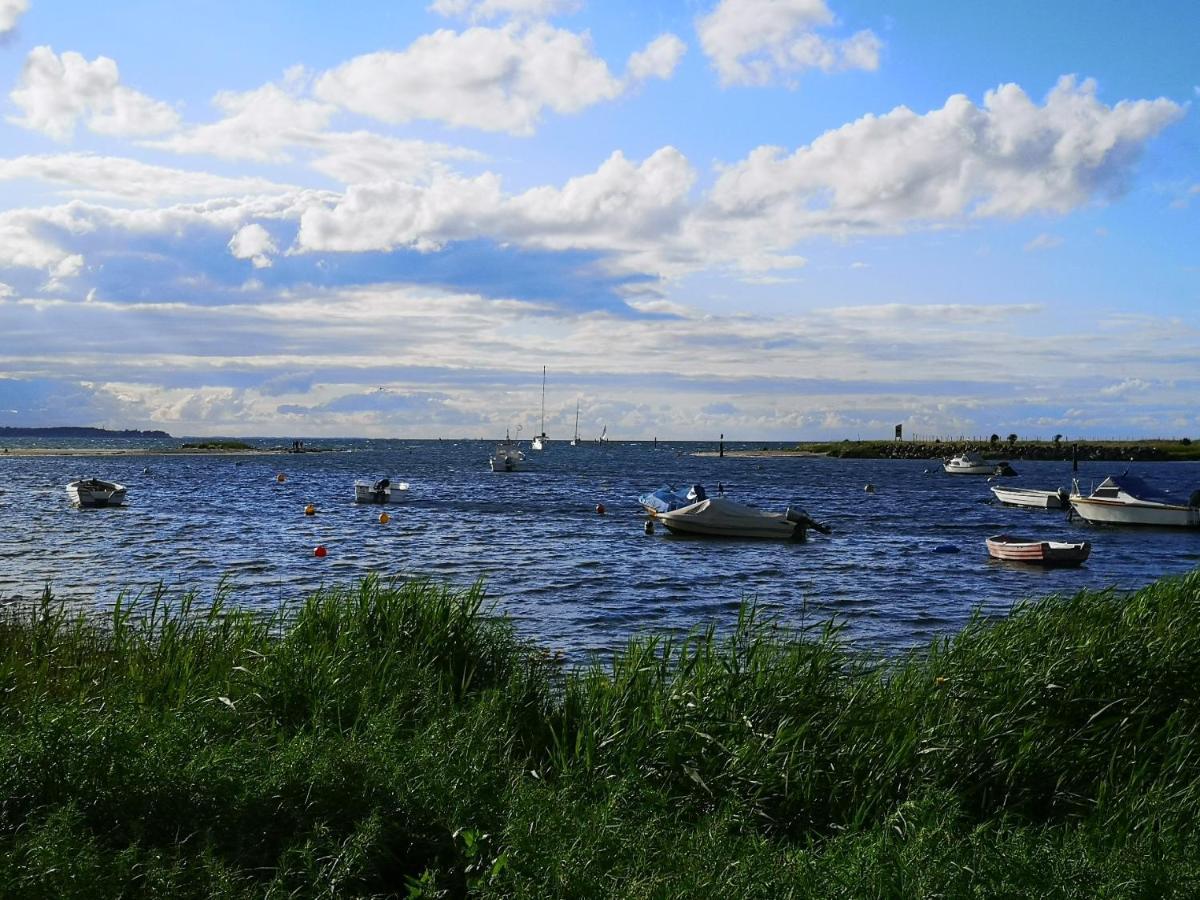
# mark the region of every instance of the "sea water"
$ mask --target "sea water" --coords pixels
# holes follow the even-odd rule
[[[1129,590],[1200,565],[1200,529],[1101,528],[1068,521],[1065,512],[1006,508],[993,502],[986,477],[945,476],[938,460],[844,460],[820,457],[756,458],[697,456],[713,444],[643,442],[570,445],[552,440],[542,452],[528,450],[527,470],[492,474],[487,463],[496,442],[468,440],[307,440],[331,452],[261,455],[168,455],[0,456],[0,602],[27,603],[49,586],[58,600],[101,609],[121,595],[144,596],[161,583],[172,597],[193,589],[206,600],[225,582],[231,603],[269,610],[296,604],[316,588],[348,584],[373,571],[387,577],[427,576],[462,587],[483,578],[489,600],[513,619],[520,632],[577,659],[620,648],[633,633],[680,631],[709,623],[728,627],[742,602],[750,599],[787,624],[839,620],[853,642],[889,654],[956,632],[974,612],[1002,616],[1021,600],[1091,589]],[[828,537],[811,531],[807,543],[693,538],[646,532],[637,495],[664,485],[693,485],[773,512],[799,505],[833,530]],[[1154,484],[1177,488],[1184,497],[1200,485],[1200,463],[1081,463],[1077,474],[1068,463],[1012,461],[1020,475],[1002,483],[1042,489],[1070,488],[1073,473],[1083,490],[1126,468]],[[983,539],[1001,532],[1055,540],[1092,542],[1092,558],[1080,569],[1044,569],[989,560]],[[122,509],[71,508],[64,486],[73,478],[94,476],[127,484],[129,501]],[[411,485],[388,507],[354,504],[353,480],[384,477]],[[290,446],[291,440],[265,439],[253,443]],[[108,441],[98,450],[122,449],[121,441]],[[727,444],[728,449],[757,449],[763,445]]]

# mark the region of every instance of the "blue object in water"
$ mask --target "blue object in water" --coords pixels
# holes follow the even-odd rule
[[[932,548],[932,552],[937,553],[959,553],[960,548],[954,545],[943,544],[937,545]]]

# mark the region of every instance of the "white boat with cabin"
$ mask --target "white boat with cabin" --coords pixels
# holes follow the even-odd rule
[[[1053,491],[1049,490],[1024,488],[995,485],[990,488],[997,501],[1005,505],[1025,508],[1042,509],[1066,509],[1069,505],[1069,493],[1064,487]]]
[[[676,533],[721,537],[805,540],[807,529],[811,527],[825,533],[830,532],[827,527],[816,522],[802,509],[789,507],[784,513],[768,512],[723,498],[708,498],[676,510],[657,513],[654,519]]]
[[[68,484],[66,489],[72,503],[80,507],[93,508],[123,505],[126,499],[127,488],[119,483],[105,481],[94,478],[72,480]]]
[[[1009,466],[1007,461],[986,461],[980,453],[968,450],[944,462],[943,467],[945,472],[949,474],[976,475],[992,475],[997,473],[997,469]]]
[[[407,482],[392,483],[388,477],[375,480],[358,479],[354,483],[356,503],[375,503],[380,504],[394,502],[393,493],[407,491],[409,487]]]
[[[1109,476],[1086,497],[1081,495],[1077,486],[1069,498],[1072,512],[1092,524],[1159,526],[1168,527],[1200,527],[1200,490],[1194,490],[1187,499],[1151,486],[1136,476],[1124,474],[1118,476]]]
[[[526,460],[525,454],[519,449],[518,445],[512,442],[507,432],[504,442],[496,445],[495,451],[488,461],[492,472],[512,472],[520,470]]]

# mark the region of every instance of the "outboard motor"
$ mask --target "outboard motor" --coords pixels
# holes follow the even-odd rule
[[[706,492],[703,486],[699,484],[693,484],[690,488],[687,494],[687,498],[694,502],[699,502],[707,499]]]
[[[387,501],[387,489],[390,485],[390,481],[387,477],[374,482],[372,489],[374,502],[379,503],[383,503]]]
[[[824,534],[828,534],[832,531],[829,527],[815,521],[809,515],[803,508],[789,506],[785,512],[785,520],[794,523],[796,527],[793,538],[800,541],[806,540],[806,532],[809,527],[813,528]]]

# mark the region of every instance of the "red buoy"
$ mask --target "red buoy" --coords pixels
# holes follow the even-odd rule
[[[604,515],[606,513],[606,509],[603,503],[598,503],[596,507],[596,513],[600,515]]]
[[[322,558],[327,555],[327,548],[323,545],[317,545],[314,549],[313,553],[317,557]]]

